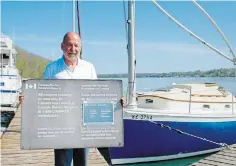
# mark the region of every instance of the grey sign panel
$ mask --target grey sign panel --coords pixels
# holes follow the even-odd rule
[[[122,95],[122,80],[63,80],[37,80],[33,79],[24,81],[23,84],[22,89],[24,97],[24,102],[22,105],[22,116],[21,147],[23,149],[52,149],[75,148],[98,147],[120,147],[124,146],[123,115],[123,109],[120,102]]]

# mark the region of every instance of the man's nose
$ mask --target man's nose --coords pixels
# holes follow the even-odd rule
[[[76,51],[76,47],[74,46],[72,46],[71,49],[74,53]]]

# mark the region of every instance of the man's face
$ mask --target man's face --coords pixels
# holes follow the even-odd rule
[[[65,58],[70,61],[77,61],[77,58],[80,56],[81,46],[79,37],[76,35],[72,35],[68,37],[67,40],[62,43],[61,48],[63,51]]]

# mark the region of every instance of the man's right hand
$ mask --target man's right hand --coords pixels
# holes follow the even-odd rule
[[[24,96],[22,95],[20,95],[19,98],[19,103],[20,105],[23,104],[24,100]]]

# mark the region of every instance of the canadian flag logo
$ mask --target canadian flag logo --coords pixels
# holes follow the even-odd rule
[[[37,89],[36,83],[32,84],[26,84],[25,90],[26,89]]]

